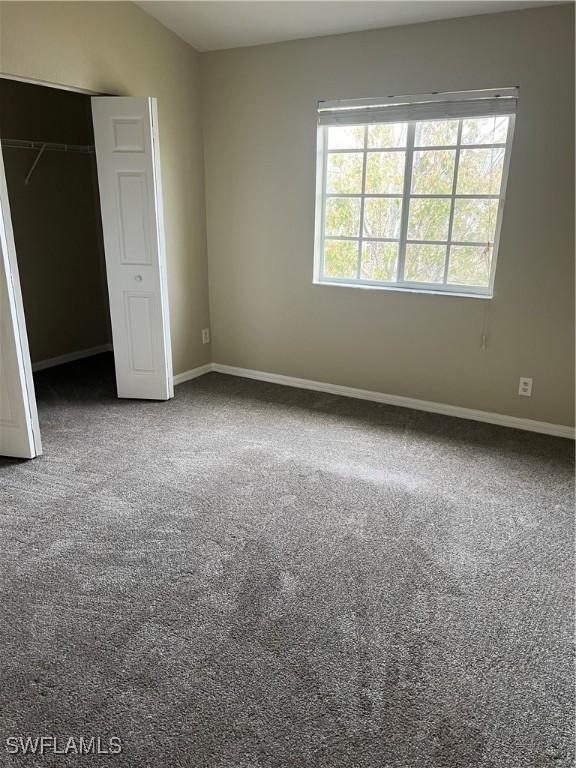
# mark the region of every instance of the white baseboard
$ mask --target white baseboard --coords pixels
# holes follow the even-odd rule
[[[575,431],[573,427],[510,416],[441,403],[376,392],[339,385],[236,367],[217,363],[213,363],[210,367],[211,371],[272,383],[370,401],[487,423],[571,439],[575,439]]]
[[[97,355],[106,352],[112,351],[113,347],[109,342],[107,344],[85,349],[55,357],[32,363],[32,371],[35,372],[50,368],[67,363]]]
[[[556,424],[457,406],[350,387],[238,367],[217,363],[209,363],[173,376],[174,386],[196,378],[211,372],[215,372],[287,386],[402,407],[529,431],[571,439],[575,439],[576,431],[574,427]],[[34,372],[113,350],[111,343],[99,346],[36,362],[31,365]]]
[[[213,367],[211,363],[206,364],[182,373],[174,375],[173,380],[174,386],[185,382],[199,377],[203,375],[212,371]]]
[[[571,439],[576,439],[575,427],[550,423],[435,402],[354,388],[350,387],[238,367],[217,363],[210,363],[173,376],[175,385],[191,380],[210,372],[215,372],[287,386],[332,394],[434,413],[512,428]]]

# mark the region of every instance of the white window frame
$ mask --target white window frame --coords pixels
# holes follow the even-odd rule
[[[515,114],[508,114],[508,129],[505,143],[460,145],[463,120],[469,118],[464,109],[461,118],[457,113],[435,119],[458,119],[458,136],[456,145],[425,146],[422,150],[456,150],[452,193],[448,194],[411,194],[411,183],[413,156],[415,149],[416,124],[424,120],[401,120],[407,124],[407,141],[405,147],[391,148],[369,148],[367,138],[368,127],[380,121],[356,123],[346,120],[346,125],[361,125],[364,129],[364,149],[328,149],[328,132],[330,125],[319,124],[317,135],[317,165],[315,237],[313,283],[318,284],[458,296],[491,299],[494,293],[494,284],[515,122]],[[484,243],[451,241],[455,202],[459,199],[483,199],[498,200],[497,216],[488,286],[468,286],[447,283],[451,245],[487,245]],[[456,194],[461,148],[470,149],[505,148],[500,194],[495,195],[467,194]],[[447,241],[420,241],[407,238],[407,233],[410,199],[429,198],[448,199],[451,203]],[[402,194],[365,194],[366,161],[369,152],[400,151],[405,152],[404,186]],[[412,282],[403,279],[407,244],[446,245],[446,254],[443,283]],[[363,214],[365,199],[380,198],[402,199],[402,211],[399,238],[363,238]],[[371,281],[360,277],[363,239],[385,242],[399,242],[397,281]],[[361,194],[327,193],[327,160],[330,153],[342,154],[346,152],[362,153],[363,161]],[[325,223],[326,201],[331,197],[360,199],[360,228],[359,237],[325,236]],[[324,251],[325,239],[358,242],[357,274],[355,278],[328,277],[324,275]],[[478,113],[473,118],[492,117],[490,113]]]

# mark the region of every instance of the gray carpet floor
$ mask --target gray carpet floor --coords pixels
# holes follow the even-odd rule
[[[134,768],[554,768],[572,766],[572,676],[573,445],[569,441],[407,410],[211,374],[178,387],[173,402],[159,403],[116,400],[107,356],[36,375],[45,456],[31,462],[0,460],[0,766],[103,766]],[[3,746],[7,736],[120,736],[124,750],[119,756],[10,756]]]

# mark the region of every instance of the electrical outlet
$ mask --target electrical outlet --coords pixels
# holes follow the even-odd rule
[[[520,377],[519,382],[518,395],[530,397],[532,393],[533,378]]]
[[[209,344],[210,342],[210,332],[209,328],[206,328],[202,330],[202,343],[205,344]]]

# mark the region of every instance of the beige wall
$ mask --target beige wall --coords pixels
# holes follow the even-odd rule
[[[461,19],[205,54],[201,55],[213,360],[218,362],[562,424],[573,424],[574,324],[574,219],[573,168],[574,114],[573,7],[565,6]],[[520,98],[493,301],[312,285],[315,171],[315,110],[316,100],[505,86],[520,85]],[[516,396],[520,375],[535,379],[532,399]],[[483,323],[488,327],[487,350],[480,349]]]
[[[52,3],[4,2],[0,4],[0,72],[120,95],[155,95],[159,103],[174,371],[180,373],[210,360],[210,347],[201,345],[201,328],[208,325],[208,304],[202,144],[199,107],[199,68],[202,63],[207,212],[213,361],[565,424],[573,423],[573,130],[573,9],[567,6],[469,18],[200,55],[131,3]],[[489,301],[312,285],[315,147],[315,106],[317,99],[488,87],[519,84],[521,91],[494,299]],[[534,377],[534,395],[529,399],[516,396],[518,376]],[[489,344],[483,352],[479,340],[486,323]]]
[[[53,2],[1,2],[0,7],[0,72],[117,95],[150,95],[158,98],[163,190],[164,194],[168,276],[174,371],[178,373],[210,361],[210,347],[201,345],[201,330],[209,320],[203,194],[203,166],[198,103],[198,53],[132,3]]]

